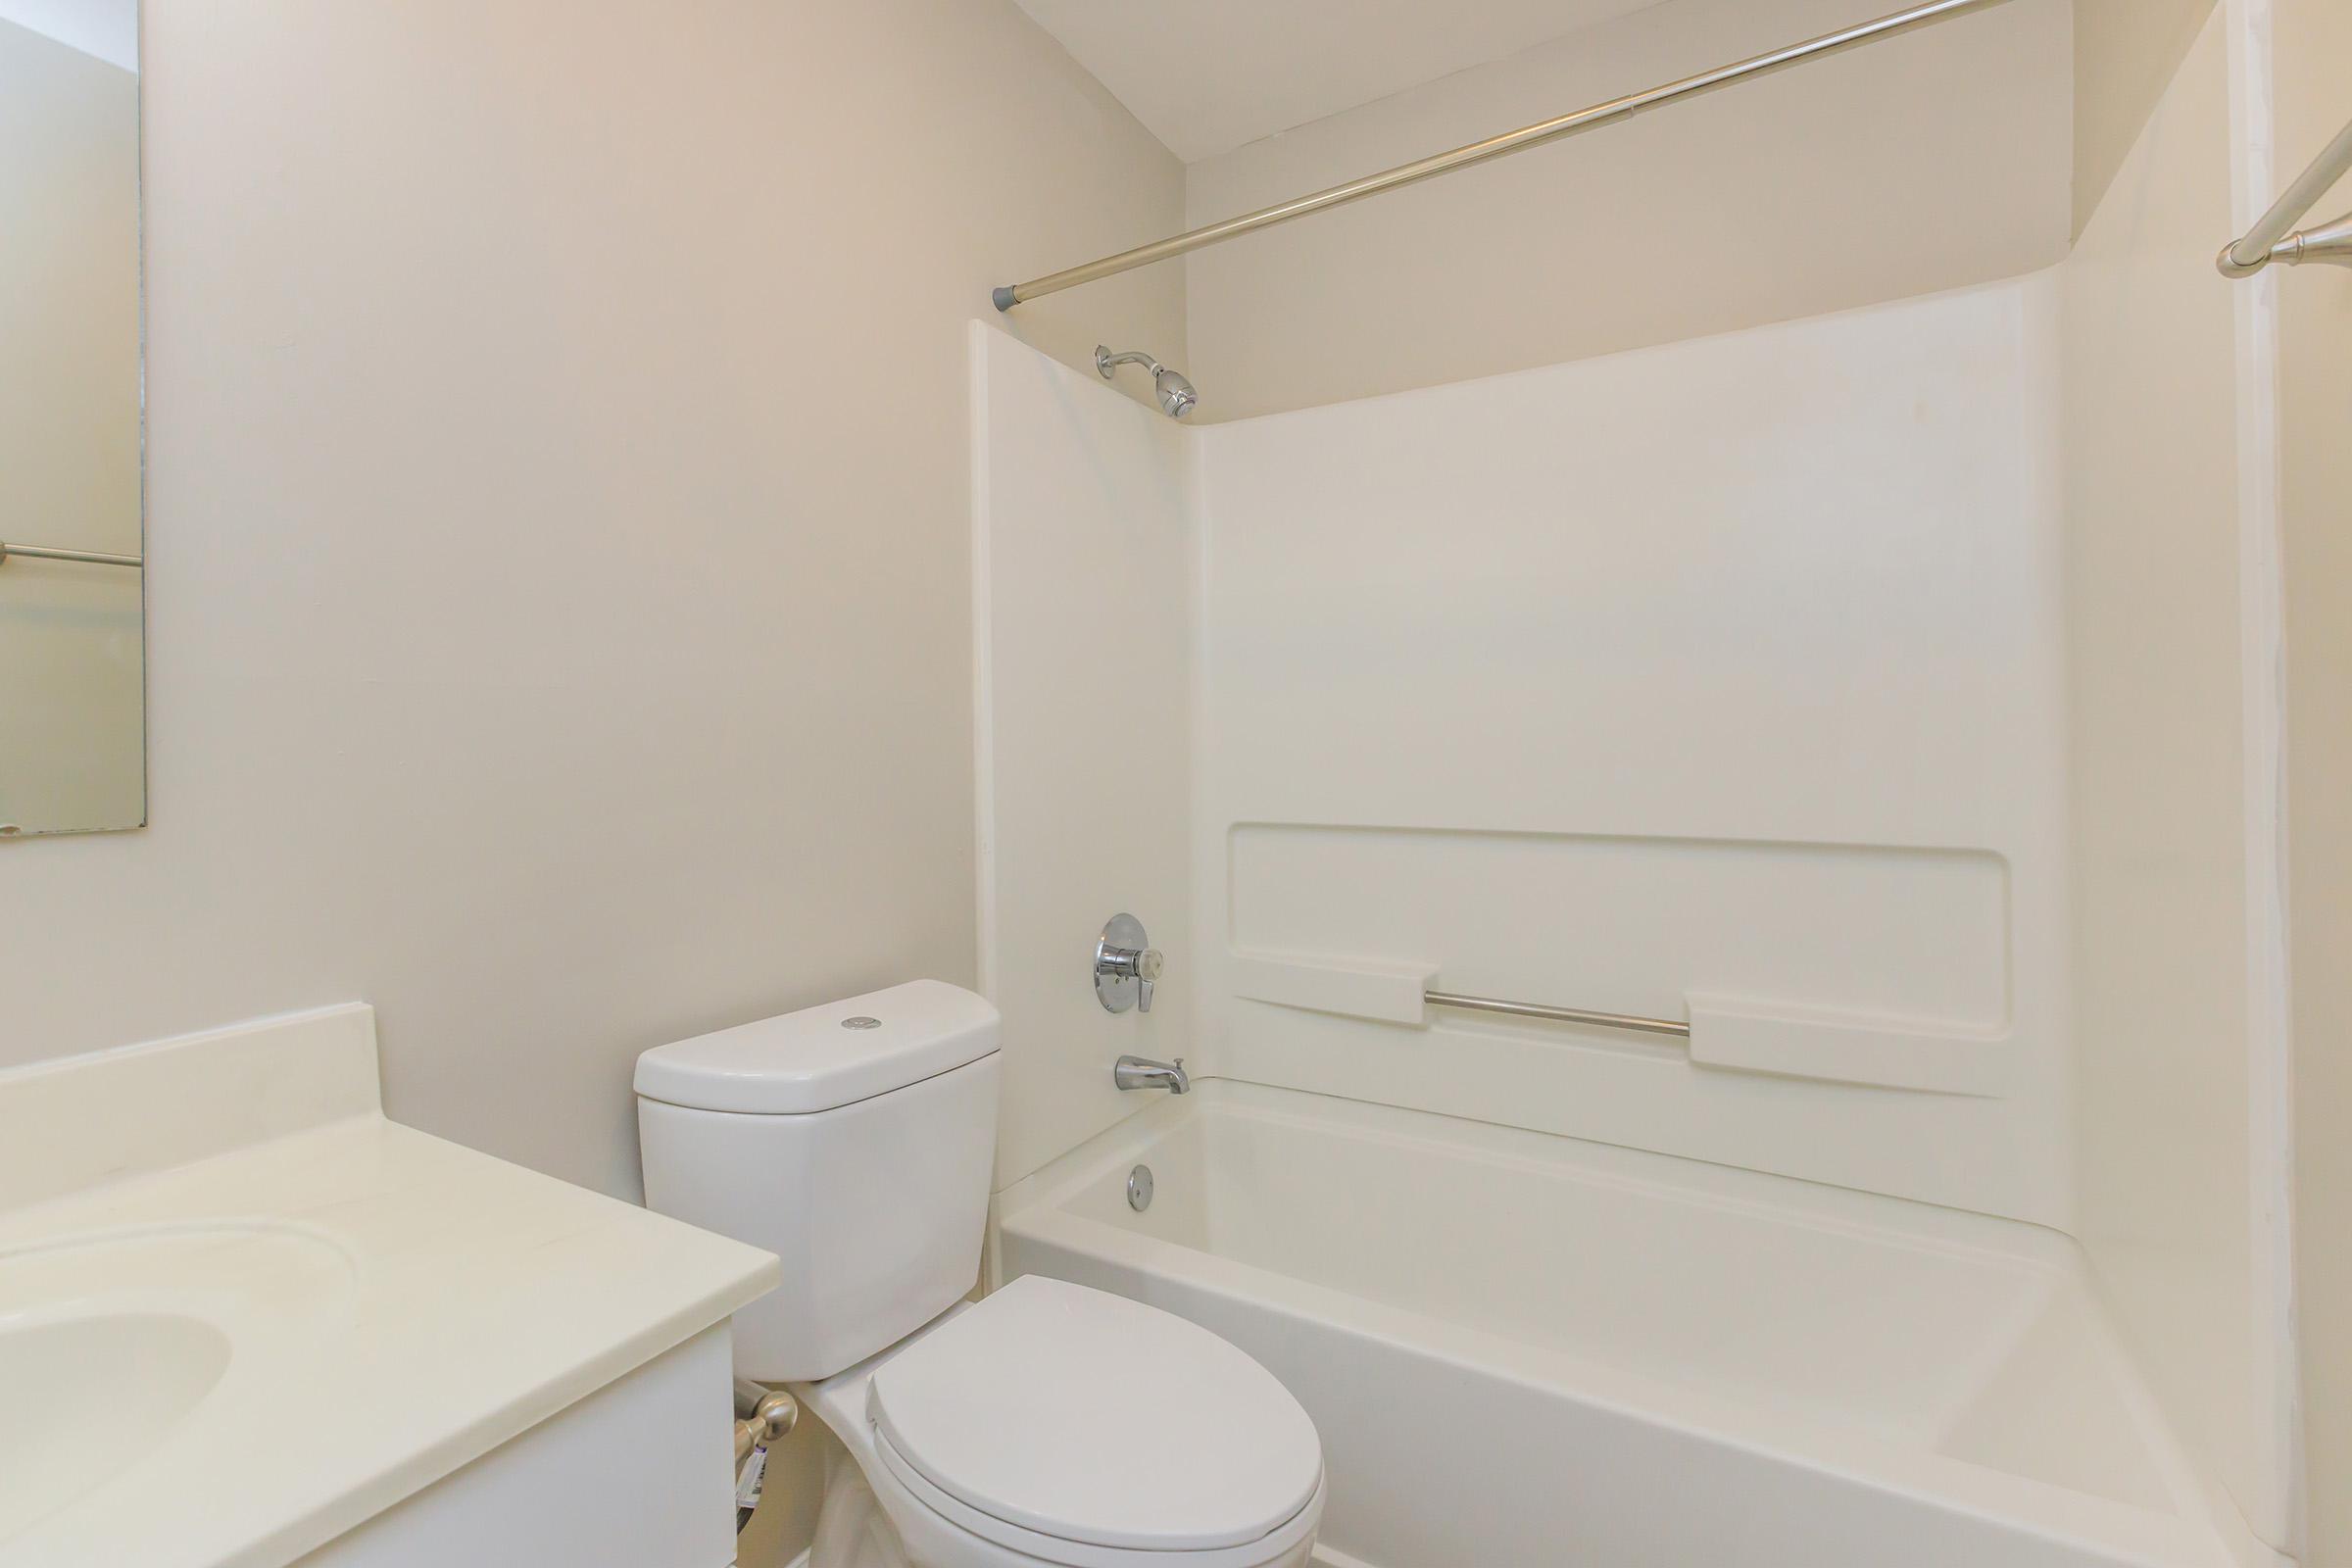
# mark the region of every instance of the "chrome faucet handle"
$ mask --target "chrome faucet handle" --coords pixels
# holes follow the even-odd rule
[[[1131,915],[1121,913],[1108,922],[1098,942],[1093,968],[1097,997],[1105,1009],[1116,1014],[1134,1007],[1150,1012],[1155,985],[1164,972],[1164,954],[1151,946],[1142,924]]]
[[[1164,956],[1159,950],[1148,948],[1135,955],[1134,970],[1138,983],[1138,1009],[1147,1013],[1152,1009],[1155,985],[1164,970]]]

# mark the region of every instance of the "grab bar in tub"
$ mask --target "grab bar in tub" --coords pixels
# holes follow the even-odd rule
[[[1428,1005],[1454,1009],[1485,1012],[1684,1038],[1691,1036],[1690,1022],[1433,991],[1426,991],[1423,998]]]

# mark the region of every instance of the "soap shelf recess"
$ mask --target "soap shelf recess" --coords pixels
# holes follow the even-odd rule
[[[1236,997],[1277,1005],[1427,1028],[1432,1009],[1468,1010],[1688,1040],[1689,1059],[1694,1066],[1946,1095],[1996,1099],[2006,1091],[2012,1031],[2006,1023],[1990,1026],[1870,1014],[1705,993],[1686,993],[1687,1021],[1470,995],[1437,988],[1437,964],[1260,952],[1235,952],[1228,962],[1230,988]]]

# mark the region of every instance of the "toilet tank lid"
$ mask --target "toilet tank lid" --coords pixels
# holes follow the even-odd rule
[[[942,981],[919,980],[651,1049],[639,1056],[633,1084],[639,1097],[690,1108],[755,1114],[805,1114],[822,1111],[896,1090],[977,1060],[999,1049],[1000,1017],[993,1005],[977,995]]]

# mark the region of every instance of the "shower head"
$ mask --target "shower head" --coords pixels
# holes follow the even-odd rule
[[[1155,392],[1161,408],[1169,416],[1182,419],[1198,403],[1197,391],[1185,376],[1164,368],[1154,373]]]
[[[1198,392],[1181,373],[1165,367],[1150,355],[1139,352],[1112,354],[1105,346],[1098,345],[1094,361],[1099,371],[1106,380],[1112,378],[1117,366],[1131,363],[1144,365],[1152,373],[1156,399],[1161,410],[1171,417],[1181,419],[1198,405]]]

